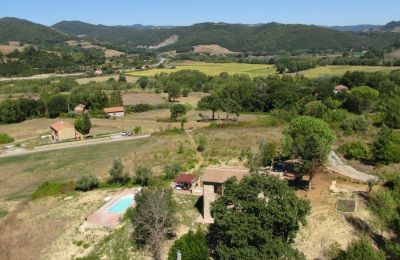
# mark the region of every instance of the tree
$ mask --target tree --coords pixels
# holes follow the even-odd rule
[[[388,228],[389,228],[395,216],[396,216],[397,204],[391,194],[388,190],[383,189],[383,190],[376,191],[371,194],[368,206],[373,214],[374,216],[374,222],[380,231],[381,238],[381,242],[383,242],[383,231]]]
[[[384,260],[386,259],[384,253],[377,250],[372,246],[370,241],[367,238],[363,237],[362,238],[356,241],[351,242],[347,249],[347,252],[341,252],[338,257],[337,257],[333,260],[356,260],[360,259],[377,260]]]
[[[222,110],[226,113],[226,120],[230,120],[229,119],[230,114],[236,114],[237,118],[240,115],[241,107],[236,101],[230,98],[226,98],[228,99],[221,100],[221,106]]]
[[[121,74],[120,73],[118,80],[118,82],[127,82],[125,75]]]
[[[386,99],[383,103],[383,120],[385,124],[392,128],[400,128],[400,96],[396,96],[391,98]]]
[[[168,260],[176,260],[178,251],[180,252],[183,260],[207,260],[210,258],[206,241],[206,237],[203,231],[199,227],[195,233],[191,230],[176,241],[169,251]]]
[[[67,101],[65,97],[61,95],[55,95],[57,96],[50,97],[47,104],[47,109],[48,117],[53,118],[57,117],[61,114],[59,113],[67,113],[68,111],[68,106]]]
[[[94,176],[89,174],[85,174],[85,175],[80,176],[77,180],[75,184],[75,189],[81,191],[88,191],[96,188],[99,186],[99,182],[97,178],[97,177]]]
[[[170,109],[171,116],[169,117],[173,120],[176,121],[182,116],[186,114],[187,112],[186,106],[182,104],[174,104]]]
[[[328,110],[326,106],[320,101],[311,101],[305,105],[305,109],[304,114],[310,116],[318,118],[323,119],[326,114]]]
[[[211,212],[215,222],[209,226],[208,239],[209,248],[216,259],[304,259],[301,253],[290,246],[300,227],[300,224],[305,224],[306,216],[310,211],[310,206],[308,202],[298,197],[294,191],[288,187],[286,183],[274,177],[255,174],[244,177],[239,183],[234,178],[229,180],[225,183],[224,194],[211,205]]]
[[[91,122],[89,117],[87,113],[84,113],[82,116],[75,121],[74,126],[77,131],[82,134],[89,134],[91,127]]]
[[[302,171],[310,174],[309,190],[311,190],[311,185],[312,173],[314,169],[322,165],[326,160],[333,144],[335,140],[335,134],[323,120],[307,116],[303,116],[295,119],[290,123],[285,135],[286,147],[287,151],[292,157],[299,158]]]
[[[169,82],[166,88],[166,92],[168,93],[168,98],[169,102],[175,102],[177,98],[181,96],[181,89],[180,85],[173,81]]]
[[[113,160],[112,168],[109,171],[110,178],[109,182],[112,183],[121,184],[125,184],[128,180],[129,182],[129,177],[128,173],[124,171],[124,167],[122,163],[120,158],[117,158]]]
[[[212,111],[212,120],[215,120],[215,112],[221,109],[221,105],[220,98],[215,95],[211,95],[201,98],[201,99],[198,104],[198,108],[201,109],[208,109]]]
[[[122,94],[121,96],[121,91],[117,90],[113,91],[112,91],[110,95],[109,105],[112,106],[121,106],[123,105]]]
[[[347,107],[352,111],[360,114],[364,112],[370,112],[374,107],[378,100],[379,96],[379,91],[376,90],[367,86],[362,86],[354,88],[351,91],[350,97],[347,104]]]
[[[379,163],[388,164],[399,160],[396,155],[396,146],[397,146],[395,142],[393,132],[385,125],[383,125],[380,130],[377,137],[373,143],[372,150],[374,162]]]
[[[171,180],[175,178],[182,170],[182,169],[181,165],[176,162],[171,162],[173,163],[168,164],[165,166],[163,171],[166,179]]]
[[[152,255],[154,259],[161,260],[161,251],[163,243],[173,232],[177,222],[176,215],[176,206],[172,196],[172,191],[159,188],[157,189],[147,189],[145,188],[135,196],[136,207],[130,217],[132,223],[134,227],[134,236],[136,244],[141,247],[146,247]]]
[[[148,86],[149,82],[149,81],[148,77],[141,77],[137,80],[137,84],[141,87],[140,88],[144,89]]]
[[[153,173],[151,169],[147,167],[142,165],[137,165],[139,166],[135,167],[135,181],[136,183],[141,185],[142,186],[149,186],[150,183],[153,176]]]

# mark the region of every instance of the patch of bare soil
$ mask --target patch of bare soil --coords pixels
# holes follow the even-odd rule
[[[197,53],[207,53],[216,55],[225,54],[232,54],[236,52],[233,52],[228,49],[218,45],[212,44],[214,45],[198,45],[194,46],[194,52]]]
[[[306,255],[306,259],[316,259],[322,256],[324,251],[328,249],[331,244],[338,242],[344,250],[350,241],[359,236],[358,228],[351,220],[356,220],[367,225],[369,214],[365,207],[362,196],[367,190],[367,185],[350,183],[341,180],[337,180],[336,187],[344,192],[336,194],[330,192],[329,187],[334,179],[334,177],[320,174],[314,177],[312,183],[313,188],[310,192],[303,190],[298,190],[298,195],[309,200],[312,207],[311,213],[307,218],[307,225],[302,227],[295,240],[294,246]],[[336,211],[337,198],[354,198],[357,202],[357,208],[355,213],[349,214],[341,214]]]
[[[7,216],[0,220],[0,259],[70,259],[89,250],[90,246],[94,242],[100,239],[107,234],[107,230],[92,230],[82,231],[78,229],[87,216],[104,203],[103,198],[113,192],[109,191],[98,190],[84,193],[78,193],[71,199],[66,201],[61,197],[54,197],[42,199],[35,201],[28,201],[20,203],[14,211],[10,212]]]

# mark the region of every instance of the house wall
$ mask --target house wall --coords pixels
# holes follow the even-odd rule
[[[65,128],[58,131],[58,140],[61,141],[71,139],[75,139],[76,137],[75,133],[75,129],[73,128]]]
[[[203,187],[203,218],[205,223],[213,223],[213,218],[211,217],[210,208],[210,204],[215,201],[216,197],[216,195],[214,192],[214,185],[206,184],[204,184]]]
[[[124,116],[124,112],[117,112],[115,113],[109,113],[107,114],[111,117],[120,117]]]

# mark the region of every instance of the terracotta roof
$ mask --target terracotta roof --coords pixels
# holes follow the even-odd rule
[[[82,104],[77,105],[74,109],[76,111],[83,111],[84,110],[86,106]]]
[[[337,85],[335,88],[336,91],[348,90],[348,87],[343,85]]]
[[[244,168],[207,168],[205,171],[204,175],[202,177],[203,182],[219,183],[221,184],[227,181],[230,177],[235,177],[239,180],[241,180],[244,176],[249,174],[249,173],[248,169]]]
[[[112,107],[104,108],[104,112],[109,113],[124,112],[124,107],[120,106],[122,107]]]
[[[59,131],[66,128],[73,128],[74,130],[74,127],[69,124],[62,121],[59,121],[54,123],[49,127],[52,129],[56,131]]]
[[[197,176],[190,174],[181,174],[177,176],[174,181],[178,183],[191,183],[195,182],[198,178]]]

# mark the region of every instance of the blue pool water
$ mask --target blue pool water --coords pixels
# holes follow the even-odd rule
[[[135,202],[134,197],[135,196],[132,195],[128,196],[122,197],[115,202],[111,207],[109,207],[107,211],[113,213],[122,213],[125,211]]]

